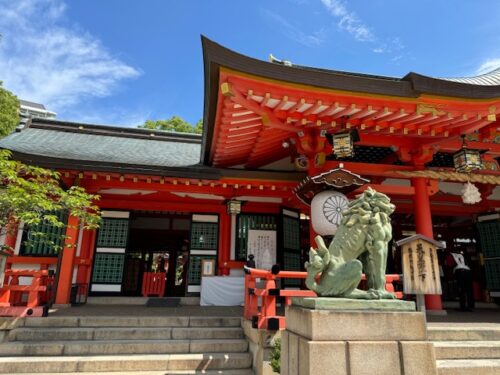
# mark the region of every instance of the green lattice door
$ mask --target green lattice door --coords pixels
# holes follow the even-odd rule
[[[219,230],[219,219],[218,215],[197,214],[193,214],[192,217],[190,235],[190,242],[189,261],[187,281],[188,283],[187,289],[188,293],[199,293],[201,288],[202,275],[201,274],[201,264],[204,259],[217,261]]]
[[[477,224],[478,233],[479,233],[481,249],[484,257],[484,268],[486,279],[486,287],[489,289],[492,296],[500,297],[500,221],[496,220],[496,221],[481,222]]]
[[[47,223],[42,223],[28,227],[23,236],[20,249],[20,255],[27,256],[57,256],[59,251],[61,250],[64,244],[64,239],[66,228],[65,226],[61,227],[57,227]],[[68,219],[67,213],[63,212],[58,212],[54,214],[58,217],[58,220],[66,224]]]
[[[298,271],[302,270],[301,259],[300,222],[300,212],[292,209],[284,208],[281,210],[280,221],[280,242],[279,253],[278,255],[282,268],[287,271]],[[287,287],[300,287],[301,283],[301,279],[289,279],[283,282],[283,286]]]
[[[96,249],[94,256],[91,290],[92,293],[103,293],[107,294],[114,293],[120,293],[122,289],[122,284],[125,256],[125,251],[127,243],[129,226],[129,212],[115,211],[104,211],[102,222],[97,234]]]

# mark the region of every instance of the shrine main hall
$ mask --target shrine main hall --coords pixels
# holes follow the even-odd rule
[[[141,296],[147,272],[166,271],[165,296],[198,296],[204,276],[240,275],[249,254],[260,251],[254,245],[256,235],[266,239],[266,253],[256,256],[257,267],[278,263],[283,270],[301,270],[315,232],[311,224],[310,203],[317,179],[350,199],[369,187],[388,195],[397,208],[392,217],[394,241],[416,233],[431,237],[447,245],[438,255],[444,295],[426,295],[427,309],[442,310],[442,300],[456,299],[450,252],[463,253],[472,271],[475,299],[486,301],[500,297],[499,156],[500,69],[472,78],[436,78],[412,72],[402,77],[388,77],[307,67],[286,61],[264,61],[241,55],[202,37],[205,81],[203,135],[197,135],[33,118],[25,126],[0,141],[0,148],[11,150],[15,159],[59,171],[65,187],[76,185],[101,196],[102,223],[98,231],[80,230],[73,249],[59,254],[60,273],[55,302],[62,305],[70,302],[72,287],[77,286],[79,296]],[[10,234],[4,241],[16,250],[7,260],[8,269],[56,269],[59,253],[32,238],[21,222],[18,234]],[[395,246],[390,249],[387,273],[401,273],[399,250]],[[56,235],[57,230],[47,225],[30,229]],[[334,213],[341,201],[332,201],[330,209]],[[336,214],[324,214],[328,220],[337,220]],[[74,216],[65,219],[77,226]]]

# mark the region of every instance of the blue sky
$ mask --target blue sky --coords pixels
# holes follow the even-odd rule
[[[147,119],[160,119],[178,115],[193,123],[203,116],[203,67],[200,34],[238,52],[265,60],[269,54],[303,65],[400,77],[411,71],[433,76],[470,76],[500,67],[500,0],[467,1],[335,0],[228,1],[102,0],[0,0],[0,78],[6,87],[22,98],[42,103],[58,113],[58,119],[129,126],[135,126]]]

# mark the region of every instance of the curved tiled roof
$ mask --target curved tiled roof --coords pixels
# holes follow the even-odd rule
[[[164,172],[180,169],[187,172],[202,169],[200,163],[201,135],[177,133],[140,129],[123,128],[75,123],[43,119],[34,119],[32,123],[26,128],[19,130],[0,140],[0,148],[10,150],[24,159],[38,164],[63,166],[59,164],[74,164],[82,168],[99,168],[109,170],[115,170],[128,169],[147,172],[148,171]]]
[[[440,78],[444,80],[462,83],[475,85],[490,86],[500,86],[500,67],[494,70],[487,73],[483,74],[473,77],[447,78]]]
[[[219,67],[224,67],[245,73],[286,82],[302,84],[324,88],[403,97],[417,97],[423,94],[442,95],[460,98],[471,98],[484,99],[500,97],[500,86],[499,71],[494,71],[478,77],[451,79],[436,78],[412,72],[400,78],[316,68],[298,65],[289,66],[260,60],[240,54],[224,47],[202,36],[205,70],[206,100],[208,95],[207,89],[215,82]]]

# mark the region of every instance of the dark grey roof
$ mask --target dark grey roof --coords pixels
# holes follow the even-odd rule
[[[445,80],[463,83],[475,85],[492,86],[496,86],[500,85],[500,67],[494,70],[484,74],[473,77],[451,78],[441,78]]]
[[[36,157],[68,161],[84,161],[88,164],[103,165],[108,164],[113,165],[182,168],[200,165],[200,154],[201,136],[197,135],[157,131],[142,129],[134,129],[76,123],[42,119],[35,119],[25,128],[15,132],[0,140],[0,148],[9,149],[16,153]]]
[[[37,103],[21,99],[19,101],[21,105],[23,105],[39,109],[44,110],[46,109],[44,105],[42,104]]]

